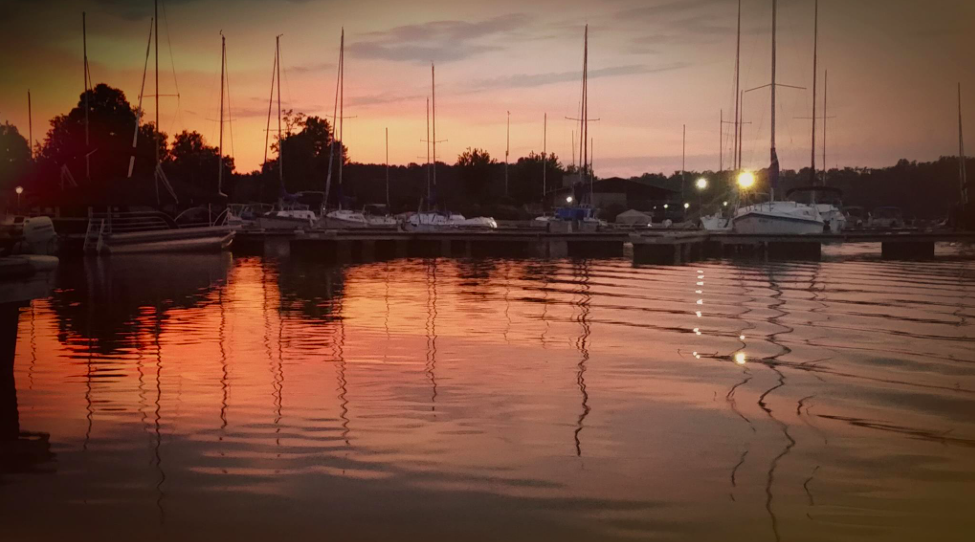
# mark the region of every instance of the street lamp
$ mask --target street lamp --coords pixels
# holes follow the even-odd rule
[[[690,205],[689,203],[684,203],[684,207],[686,209],[684,210],[689,209]]]
[[[566,202],[568,203],[572,203],[573,199],[573,197],[571,196],[567,196],[566,198]]]
[[[17,195],[17,205],[18,209],[20,208],[20,204],[21,194],[22,194],[24,190],[22,186],[18,186],[14,189]]]
[[[700,190],[702,191],[708,188],[708,181],[706,178],[702,177],[696,181],[696,187]]]
[[[669,208],[669,204],[664,204],[663,207],[665,210]]]

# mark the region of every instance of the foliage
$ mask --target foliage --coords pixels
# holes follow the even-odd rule
[[[31,168],[31,159],[30,150],[27,140],[21,135],[16,127],[8,123],[0,124],[0,194],[6,195],[25,180]]]

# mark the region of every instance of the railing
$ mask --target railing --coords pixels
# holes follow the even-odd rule
[[[129,233],[158,230],[173,229],[177,227],[176,223],[168,216],[163,213],[150,211],[144,212],[90,212],[89,217],[89,227],[86,239],[92,235],[92,226],[100,223],[101,234],[124,233]]]

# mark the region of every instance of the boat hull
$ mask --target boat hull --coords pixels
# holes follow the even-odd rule
[[[301,229],[306,229],[312,227],[312,221],[301,218],[279,217],[271,217],[263,216],[254,221],[254,228],[267,231],[293,231]]]
[[[118,254],[219,251],[228,248],[235,237],[236,231],[223,227],[207,227],[205,228],[189,228],[181,229],[104,235],[97,244],[98,253]]]
[[[825,231],[823,221],[757,211],[751,211],[735,217],[732,224],[732,228],[735,233],[748,234],[781,235],[821,234]]]

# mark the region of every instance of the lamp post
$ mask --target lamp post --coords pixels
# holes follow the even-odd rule
[[[20,209],[20,205],[21,195],[22,194],[24,190],[22,186],[18,186],[14,189],[17,195],[17,206],[18,210]]]

